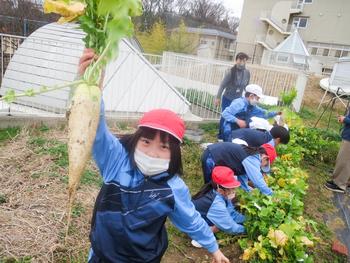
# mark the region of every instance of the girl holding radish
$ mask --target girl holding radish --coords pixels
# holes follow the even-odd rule
[[[103,178],[103,185],[97,198],[93,214],[90,237],[92,247],[90,251],[89,262],[159,262],[166,250],[168,243],[165,222],[168,217],[179,230],[188,234],[192,239],[197,241],[212,254],[215,262],[230,262],[219,249],[215,238],[209,226],[195,209],[188,188],[180,177],[182,170],[180,144],[183,138],[185,130],[184,121],[173,112],[162,108],[148,112],[140,119],[137,131],[133,134],[125,136],[119,140],[110,133],[107,127],[104,115],[104,107],[102,103],[99,123],[93,148],[93,156]],[[79,64],[79,73],[82,74],[95,57],[93,50],[89,49],[84,51]]]

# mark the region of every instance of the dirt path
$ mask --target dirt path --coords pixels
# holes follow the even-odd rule
[[[58,158],[49,153],[45,154],[37,152],[35,143],[41,144],[42,140],[51,142],[55,141],[65,143],[65,131],[51,131],[44,133],[38,133],[24,129],[18,136],[4,145],[0,145],[0,262],[5,259],[30,260],[30,262],[86,262],[90,245],[89,240],[90,220],[95,199],[99,190],[99,186],[93,185],[82,185],[79,189],[75,208],[73,210],[73,219],[67,246],[63,245],[65,226],[67,168],[57,165]],[[189,237],[175,230],[169,223],[169,247],[162,261],[166,263],[191,262],[211,262],[211,256],[203,249],[198,249],[191,246]],[[233,262],[237,262],[241,252],[237,245],[233,244],[223,249]],[[96,169],[91,162],[89,169]],[[64,160],[66,156],[61,156],[60,161]],[[51,153],[54,148],[50,147]]]
[[[313,108],[317,108],[319,105],[323,96],[325,91],[319,87],[319,81],[324,77],[318,77],[314,75],[311,75],[308,79],[307,85],[305,91],[303,101],[303,105]],[[336,109],[342,112],[343,112],[345,108],[344,107],[342,103],[338,100],[336,100],[335,106],[335,110]],[[327,101],[332,98],[332,96],[329,92],[326,97],[325,101]],[[324,106],[327,104],[323,104]]]
[[[27,131],[23,131],[16,140],[11,141],[1,148],[0,155],[0,192],[1,196],[0,213],[0,258],[31,258],[32,262],[63,262],[65,258],[81,258],[80,252],[86,253],[89,246],[88,241],[88,235],[89,229],[88,224],[97,191],[97,187],[84,186],[78,191],[77,203],[81,207],[80,214],[77,208],[67,248],[62,245],[65,226],[66,192],[66,187],[64,183],[66,175],[66,170],[56,166],[51,155],[43,155],[35,153],[28,143],[32,138]],[[61,133],[53,132],[46,135],[48,139],[65,141]]]

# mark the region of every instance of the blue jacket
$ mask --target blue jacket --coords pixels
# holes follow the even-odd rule
[[[278,114],[275,112],[266,112],[268,111],[257,106],[250,105],[246,97],[241,97],[232,101],[232,102],[229,107],[226,108],[222,113],[222,117],[228,122],[233,123],[237,121],[237,118],[242,120],[246,120],[249,124],[249,119],[254,116],[267,119],[275,116]]]
[[[350,109],[345,119],[344,120],[344,124],[341,135],[342,139],[345,140],[350,141]]]
[[[167,216],[179,230],[188,234],[192,239],[196,240],[211,253],[216,251],[218,247],[215,237],[205,221],[195,209],[188,188],[178,175],[170,176],[166,172],[147,179],[137,168],[134,168],[130,161],[129,154],[117,138],[110,133],[105,122],[103,105],[102,103],[100,120],[93,148],[93,156],[103,178],[103,185],[96,201],[92,222],[90,237],[92,248],[90,252],[90,262],[97,262],[97,259],[107,262],[149,262],[162,256],[167,247],[167,239],[166,230],[164,226]]]
[[[226,198],[216,191],[212,190],[200,198],[193,201],[197,210],[207,222],[210,226],[214,225],[221,230],[227,233],[233,234],[237,234],[244,233],[246,228],[242,225],[245,220],[245,216],[236,211],[231,201],[226,199]]]
[[[222,112],[222,116],[224,120],[224,124],[223,124],[221,133],[223,134],[223,140],[226,142],[232,142],[232,133],[231,135],[232,130],[235,130],[240,128],[237,123],[238,119],[246,122],[246,126],[249,127],[249,123],[252,117],[254,116],[267,119],[275,116],[278,114],[275,112],[268,112],[264,109],[260,108],[261,107],[251,105],[248,100],[244,97],[240,97],[232,101],[232,103]]]
[[[248,146],[254,147],[258,147],[266,143],[271,143],[271,139],[273,142],[273,138],[269,131],[261,131],[253,129],[247,128],[241,128],[243,129],[239,129],[232,131],[232,139],[240,139],[246,142],[247,142]]]
[[[243,189],[247,191],[251,191],[251,189],[248,185],[248,179],[252,182],[254,186],[260,190],[263,194],[270,195],[272,194],[272,190],[268,187],[265,181],[261,172],[261,163],[260,154],[250,155],[247,154],[242,145],[236,144],[229,142],[220,142],[209,145],[206,151],[210,152],[209,159],[213,159],[205,162],[207,165],[214,164],[213,167],[208,167],[210,170],[219,165],[228,167],[232,169],[240,182]]]

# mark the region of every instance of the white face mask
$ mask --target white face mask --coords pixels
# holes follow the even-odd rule
[[[253,106],[256,106],[258,104],[258,100],[255,98],[254,98],[250,100],[250,104]]]
[[[134,159],[135,161],[137,166],[142,173],[147,176],[152,176],[166,171],[170,168],[169,167],[170,160],[168,159],[155,158],[151,157],[136,149],[135,148]]]
[[[236,194],[234,193],[230,194],[227,196],[228,201],[229,200],[231,200],[235,198]]]

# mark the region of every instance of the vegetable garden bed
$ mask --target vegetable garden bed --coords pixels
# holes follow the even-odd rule
[[[67,140],[65,128],[49,129],[44,126],[35,128],[9,129],[0,130],[0,262],[86,262],[89,245],[88,236],[93,203],[99,189],[100,179],[94,164],[90,162],[84,174],[73,211],[73,219],[67,246],[63,246],[64,236],[64,219],[67,179],[67,149],[65,145]],[[268,180],[276,192],[274,197],[261,196],[257,191],[250,196],[242,193],[241,208],[248,217],[247,224],[248,234],[246,238],[230,236],[221,233],[217,235],[224,252],[232,262],[239,262],[249,258],[250,262],[293,262],[304,257],[306,263],[313,258],[315,262],[347,262],[344,258],[331,253],[331,242],[334,237],[333,233],[323,222],[323,216],[328,213],[332,213],[333,207],[330,193],[323,189],[323,184],[329,175],[329,171],[333,166],[338,143],[333,133],[307,128],[292,128],[293,136],[289,146],[279,148],[280,157],[274,167],[274,176]],[[191,247],[189,238],[179,232],[169,222],[169,248],[162,262],[210,262],[210,256],[204,250]],[[186,140],[183,147],[185,179],[190,188],[192,194],[202,186],[202,175],[200,163],[200,155],[202,151],[199,144]],[[217,126],[208,124],[201,126],[206,141],[214,140]],[[120,128],[113,128],[114,132],[121,133]]]

